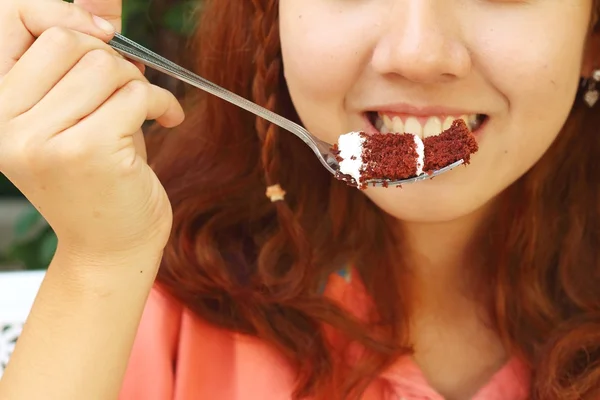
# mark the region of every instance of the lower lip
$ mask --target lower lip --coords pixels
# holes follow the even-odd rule
[[[380,133],[376,127],[372,124],[369,118],[366,113],[363,113],[364,126],[365,128],[364,132],[369,135],[371,135]],[[487,116],[482,123],[476,130],[472,132],[476,139],[478,139],[482,136],[483,132],[489,121],[491,117]]]

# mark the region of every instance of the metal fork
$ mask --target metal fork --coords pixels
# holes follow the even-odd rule
[[[211,82],[174,63],[126,37],[117,33],[108,44],[127,58],[137,61],[147,66],[205,91],[242,108],[284,129],[297,136],[309,146],[326,169],[337,178],[343,180],[352,185],[357,185],[354,179],[340,173],[340,167],[336,157],[332,152],[332,146],[316,137],[299,125]],[[395,181],[383,179],[364,182],[370,186],[396,186],[411,183],[433,177],[448,171],[463,163],[462,159],[448,166],[430,173],[407,179]]]

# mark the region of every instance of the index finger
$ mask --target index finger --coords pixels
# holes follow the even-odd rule
[[[27,1],[19,2],[16,7],[6,9],[0,12],[0,32],[5,39],[0,47],[0,82],[3,77],[15,64],[33,43],[38,36],[51,27],[60,26],[85,33],[106,41],[112,36],[95,21],[90,13],[79,7],[61,0],[44,0],[42,1]]]

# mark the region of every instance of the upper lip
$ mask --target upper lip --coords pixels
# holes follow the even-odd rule
[[[402,103],[378,105],[367,108],[368,112],[376,112],[394,114],[404,114],[418,117],[439,116],[454,116],[478,114],[482,114],[481,112],[477,112],[464,108],[457,108],[434,105],[430,106],[419,106]]]

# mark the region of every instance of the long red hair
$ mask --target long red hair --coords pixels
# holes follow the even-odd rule
[[[158,128],[148,133],[150,161],[170,196],[174,212],[174,227],[158,277],[161,286],[203,319],[221,327],[259,337],[283,353],[298,372],[295,399],[309,395],[358,399],[368,382],[401,355],[410,352],[407,330],[410,309],[407,298],[408,288],[389,284],[390,280],[402,281],[394,249],[401,238],[395,237],[388,217],[359,192],[332,178],[302,142],[265,121],[212,96],[195,92],[187,97],[187,121],[170,133]],[[540,162],[501,195],[493,218],[486,222],[473,245],[483,251],[484,262],[473,276],[484,290],[478,296],[488,308],[494,325],[509,350],[528,360],[533,372],[532,400],[592,399],[600,395],[600,133],[600,112],[589,110],[578,99],[564,129]],[[198,30],[189,50],[195,56],[194,70],[206,78],[257,103],[298,122],[283,77],[278,28],[278,2],[274,0],[206,0]],[[366,326],[318,292],[327,275],[349,262],[355,265],[373,301],[375,318]],[[322,326],[331,326],[350,340],[360,342],[367,352],[360,363],[352,369],[339,361],[328,342]],[[279,182],[287,191],[286,202],[271,203],[265,195],[266,186]]]

